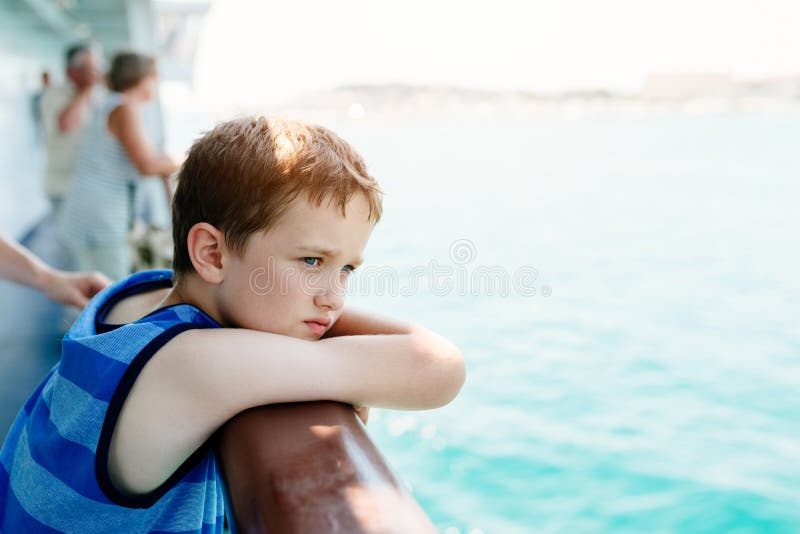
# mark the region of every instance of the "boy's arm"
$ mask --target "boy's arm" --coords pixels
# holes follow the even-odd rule
[[[321,338],[324,339],[343,336],[364,335],[409,334],[417,327],[408,322],[379,315],[373,312],[369,312],[348,306],[346,306],[338,319],[333,325]],[[368,421],[369,415],[369,406],[355,404],[353,408],[365,425]]]
[[[344,336],[361,335],[398,334],[411,334],[417,327],[411,323],[397,319],[387,317],[346,305],[339,318],[321,339]]]
[[[244,409],[267,404],[319,400],[329,400],[402,409],[423,409],[441,406],[454,398],[465,380],[465,366],[459,350],[445,339],[422,328],[414,328],[413,333],[393,335],[355,335],[312,341],[242,329],[203,329],[184,332],[165,345],[145,366],[128,395],[114,430],[109,457],[109,468],[114,482],[121,490],[133,493],[145,493],[159,486],[223,423]]]

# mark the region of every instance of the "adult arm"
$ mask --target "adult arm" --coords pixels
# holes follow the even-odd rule
[[[123,103],[114,109],[110,114],[108,120],[109,131],[119,140],[138,172],[143,175],[159,175],[166,179],[177,170],[178,164],[169,156],[157,150],[147,138],[144,132],[139,115],[134,107],[127,103]]]
[[[236,414],[251,407],[277,403],[328,400],[401,409],[426,409],[444,405],[453,399],[463,384],[466,369],[460,351],[446,339],[416,326],[411,334],[346,336],[313,341],[242,329],[217,329],[191,330],[178,335],[155,354],[136,380],[122,409],[113,434],[109,456],[109,469],[114,483],[120,490],[135,494],[148,492],[159,486],[218,428]]]
[[[20,245],[0,237],[0,277],[37,289],[53,300],[62,303],[79,307],[85,306],[92,297],[111,282],[103,275],[99,273],[69,273],[53,269],[42,261],[32,253]]]
[[[77,91],[67,104],[59,113],[57,122],[59,130],[63,133],[68,133],[81,125],[90,106],[91,102],[91,85],[87,88],[82,88]]]

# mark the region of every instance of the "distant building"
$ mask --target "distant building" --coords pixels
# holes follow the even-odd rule
[[[743,90],[749,95],[777,98],[800,98],[800,75],[794,76],[776,77],[752,81],[743,84]]]
[[[698,98],[730,98],[736,96],[738,92],[737,82],[730,76],[723,74],[652,74],[647,77],[642,94],[644,98],[654,100],[674,100]]]

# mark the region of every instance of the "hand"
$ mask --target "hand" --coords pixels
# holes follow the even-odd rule
[[[163,154],[163,163],[165,170],[158,175],[164,180],[168,181],[172,179],[180,169],[180,168],[185,160],[185,155],[176,156],[171,154]]]
[[[79,91],[86,92],[91,90],[96,85],[103,81],[103,72],[94,65],[84,65],[82,66],[74,67],[75,74],[72,78],[78,88]]]
[[[53,270],[47,274],[40,288],[45,295],[52,300],[65,304],[82,308],[87,304],[92,297],[111,283],[107,277],[100,273],[71,273]]]
[[[368,420],[369,414],[369,406],[353,406],[353,407],[355,411],[358,416],[362,421],[365,426]]]

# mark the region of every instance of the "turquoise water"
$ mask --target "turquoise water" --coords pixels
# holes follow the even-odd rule
[[[582,532],[796,532],[800,527],[800,290],[799,272],[800,116],[726,115],[709,117],[482,122],[341,123],[332,125],[361,151],[386,191],[385,214],[365,256],[371,267],[391,267],[409,296],[384,285],[381,297],[356,276],[351,302],[419,322],[452,338],[464,350],[469,378],[459,398],[446,408],[428,412],[374,411],[368,429],[392,466],[444,533]],[[536,268],[536,278],[506,291],[472,283],[480,267],[503,277]],[[431,262],[452,269],[450,290],[427,279],[409,291],[409,276],[415,267],[431,270]]]

